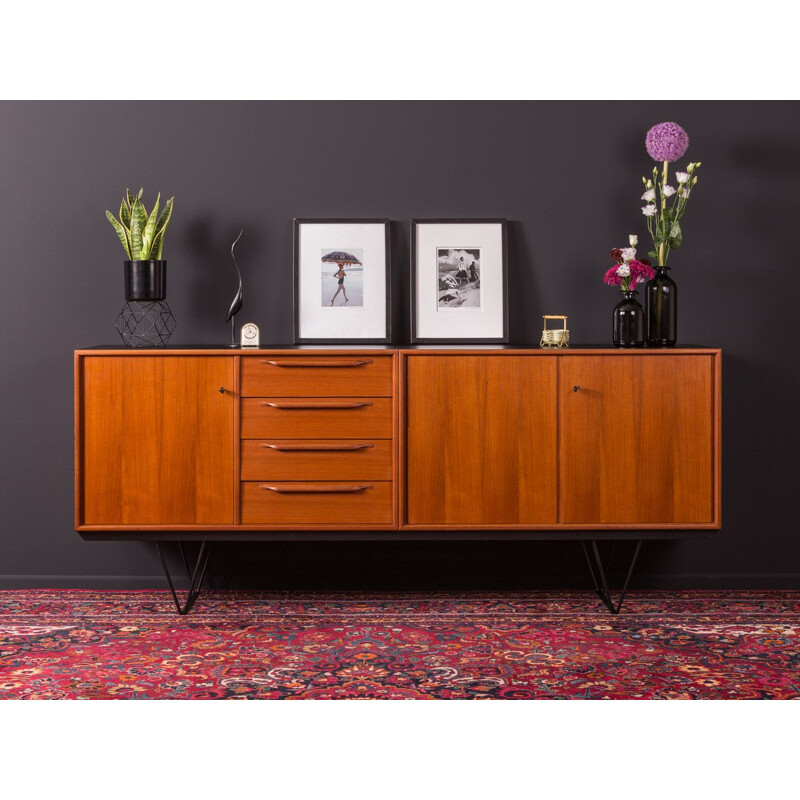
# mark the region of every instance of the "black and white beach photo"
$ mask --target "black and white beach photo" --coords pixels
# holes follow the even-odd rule
[[[363,249],[351,247],[345,250],[332,250],[323,247],[321,254],[321,305],[335,307],[362,307],[364,303],[363,280]]]
[[[295,310],[295,343],[387,343],[390,338],[390,240],[388,219],[294,219]]]
[[[481,248],[437,248],[438,309],[481,308]]]

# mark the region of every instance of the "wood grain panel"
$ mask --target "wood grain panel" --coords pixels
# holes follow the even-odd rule
[[[321,482],[301,484],[286,482],[243,482],[241,494],[241,519],[243,524],[265,523],[275,525],[297,525],[336,524],[349,525],[390,524],[392,520],[392,482],[365,481],[360,483]]]
[[[392,440],[274,440],[244,440],[242,444],[241,479],[245,481],[262,480],[389,480],[393,478]]]
[[[244,358],[242,365],[242,395],[246,397],[357,396],[388,397],[392,396],[393,376],[393,357],[389,355],[378,356],[346,355],[304,356],[268,355],[270,356]]]
[[[410,524],[485,524],[554,523],[556,519],[556,360],[521,356],[414,356],[407,358],[407,441],[406,464],[407,517]]]
[[[631,356],[621,355],[614,357],[561,357],[559,394],[560,412],[560,523],[708,523],[713,521],[714,451],[713,357],[709,355]]]
[[[366,437],[370,439],[390,439],[392,435],[392,398],[348,397],[337,397],[303,400],[293,397],[243,398],[241,405],[241,436],[246,439],[257,438],[348,438]]]
[[[114,524],[189,524],[233,523],[234,496],[233,357],[112,357],[93,356],[83,359],[83,523],[91,525]]]

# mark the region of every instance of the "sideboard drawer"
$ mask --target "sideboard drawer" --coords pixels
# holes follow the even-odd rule
[[[392,483],[368,481],[354,482],[337,482],[298,483],[286,482],[245,482],[241,484],[241,520],[242,524],[299,525],[348,525],[392,524]]]
[[[392,439],[392,402],[391,398],[341,397],[303,399],[280,397],[243,399],[241,407],[241,438],[248,439],[279,438],[295,439],[320,438],[351,439],[361,437],[380,439]]]
[[[392,440],[246,440],[241,443],[241,479],[245,481],[263,480],[392,480]]]
[[[288,397],[309,396],[354,396],[391,397],[393,388],[393,360],[391,356],[289,356],[278,355],[272,356],[242,358],[241,393],[243,397],[278,396]]]

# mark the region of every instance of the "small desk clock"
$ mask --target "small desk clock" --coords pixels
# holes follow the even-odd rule
[[[253,323],[245,323],[241,329],[241,337],[240,341],[241,347],[260,347],[260,334],[258,326]]]

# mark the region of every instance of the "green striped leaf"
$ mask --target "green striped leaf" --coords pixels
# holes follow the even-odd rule
[[[131,192],[130,193],[130,189],[126,189],[126,201],[130,211],[130,209],[132,209],[134,198]]]
[[[146,207],[142,201],[143,189],[144,188],[140,188],[139,192],[134,199],[134,203],[138,202],[141,206],[143,211],[144,211],[145,219],[148,217],[148,213]]]
[[[130,228],[130,209],[127,204],[124,197],[121,203],[119,214],[120,221],[125,228],[129,230]]]
[[[131,256],[132,260],[142,260],[142,243],[143,233],[147,223],[146,211],[137,198],[135,199],[131,212],[131,226],[130,230],[131,238]]]
[[[151,257],[159,260],[162,258],[163,246],[166,228],[171,218],[173,207],[174,197],[170,197],[167,201],[159,217],[156,227],[157,232],[153,244],[151,251]]]
[[[168,199],[158,219],[156,230],[159,233],[163,233],[171,217],[174,200],[174,196]]]
[[[129,259],[131,259],[131,251],[127,231],[107,209],[105,212],[107,218],[116,232]]]
[[[151,254],[153,242],[155,236],[160,200],[160,193],[159,193],[153,209],[148,218],[142,236],[142,242],[141,259],[144,260],[151,258]]]
[[[161,260],[162,256],[164,237],[164,231],[156,233],[151,250],[151,259]]]

